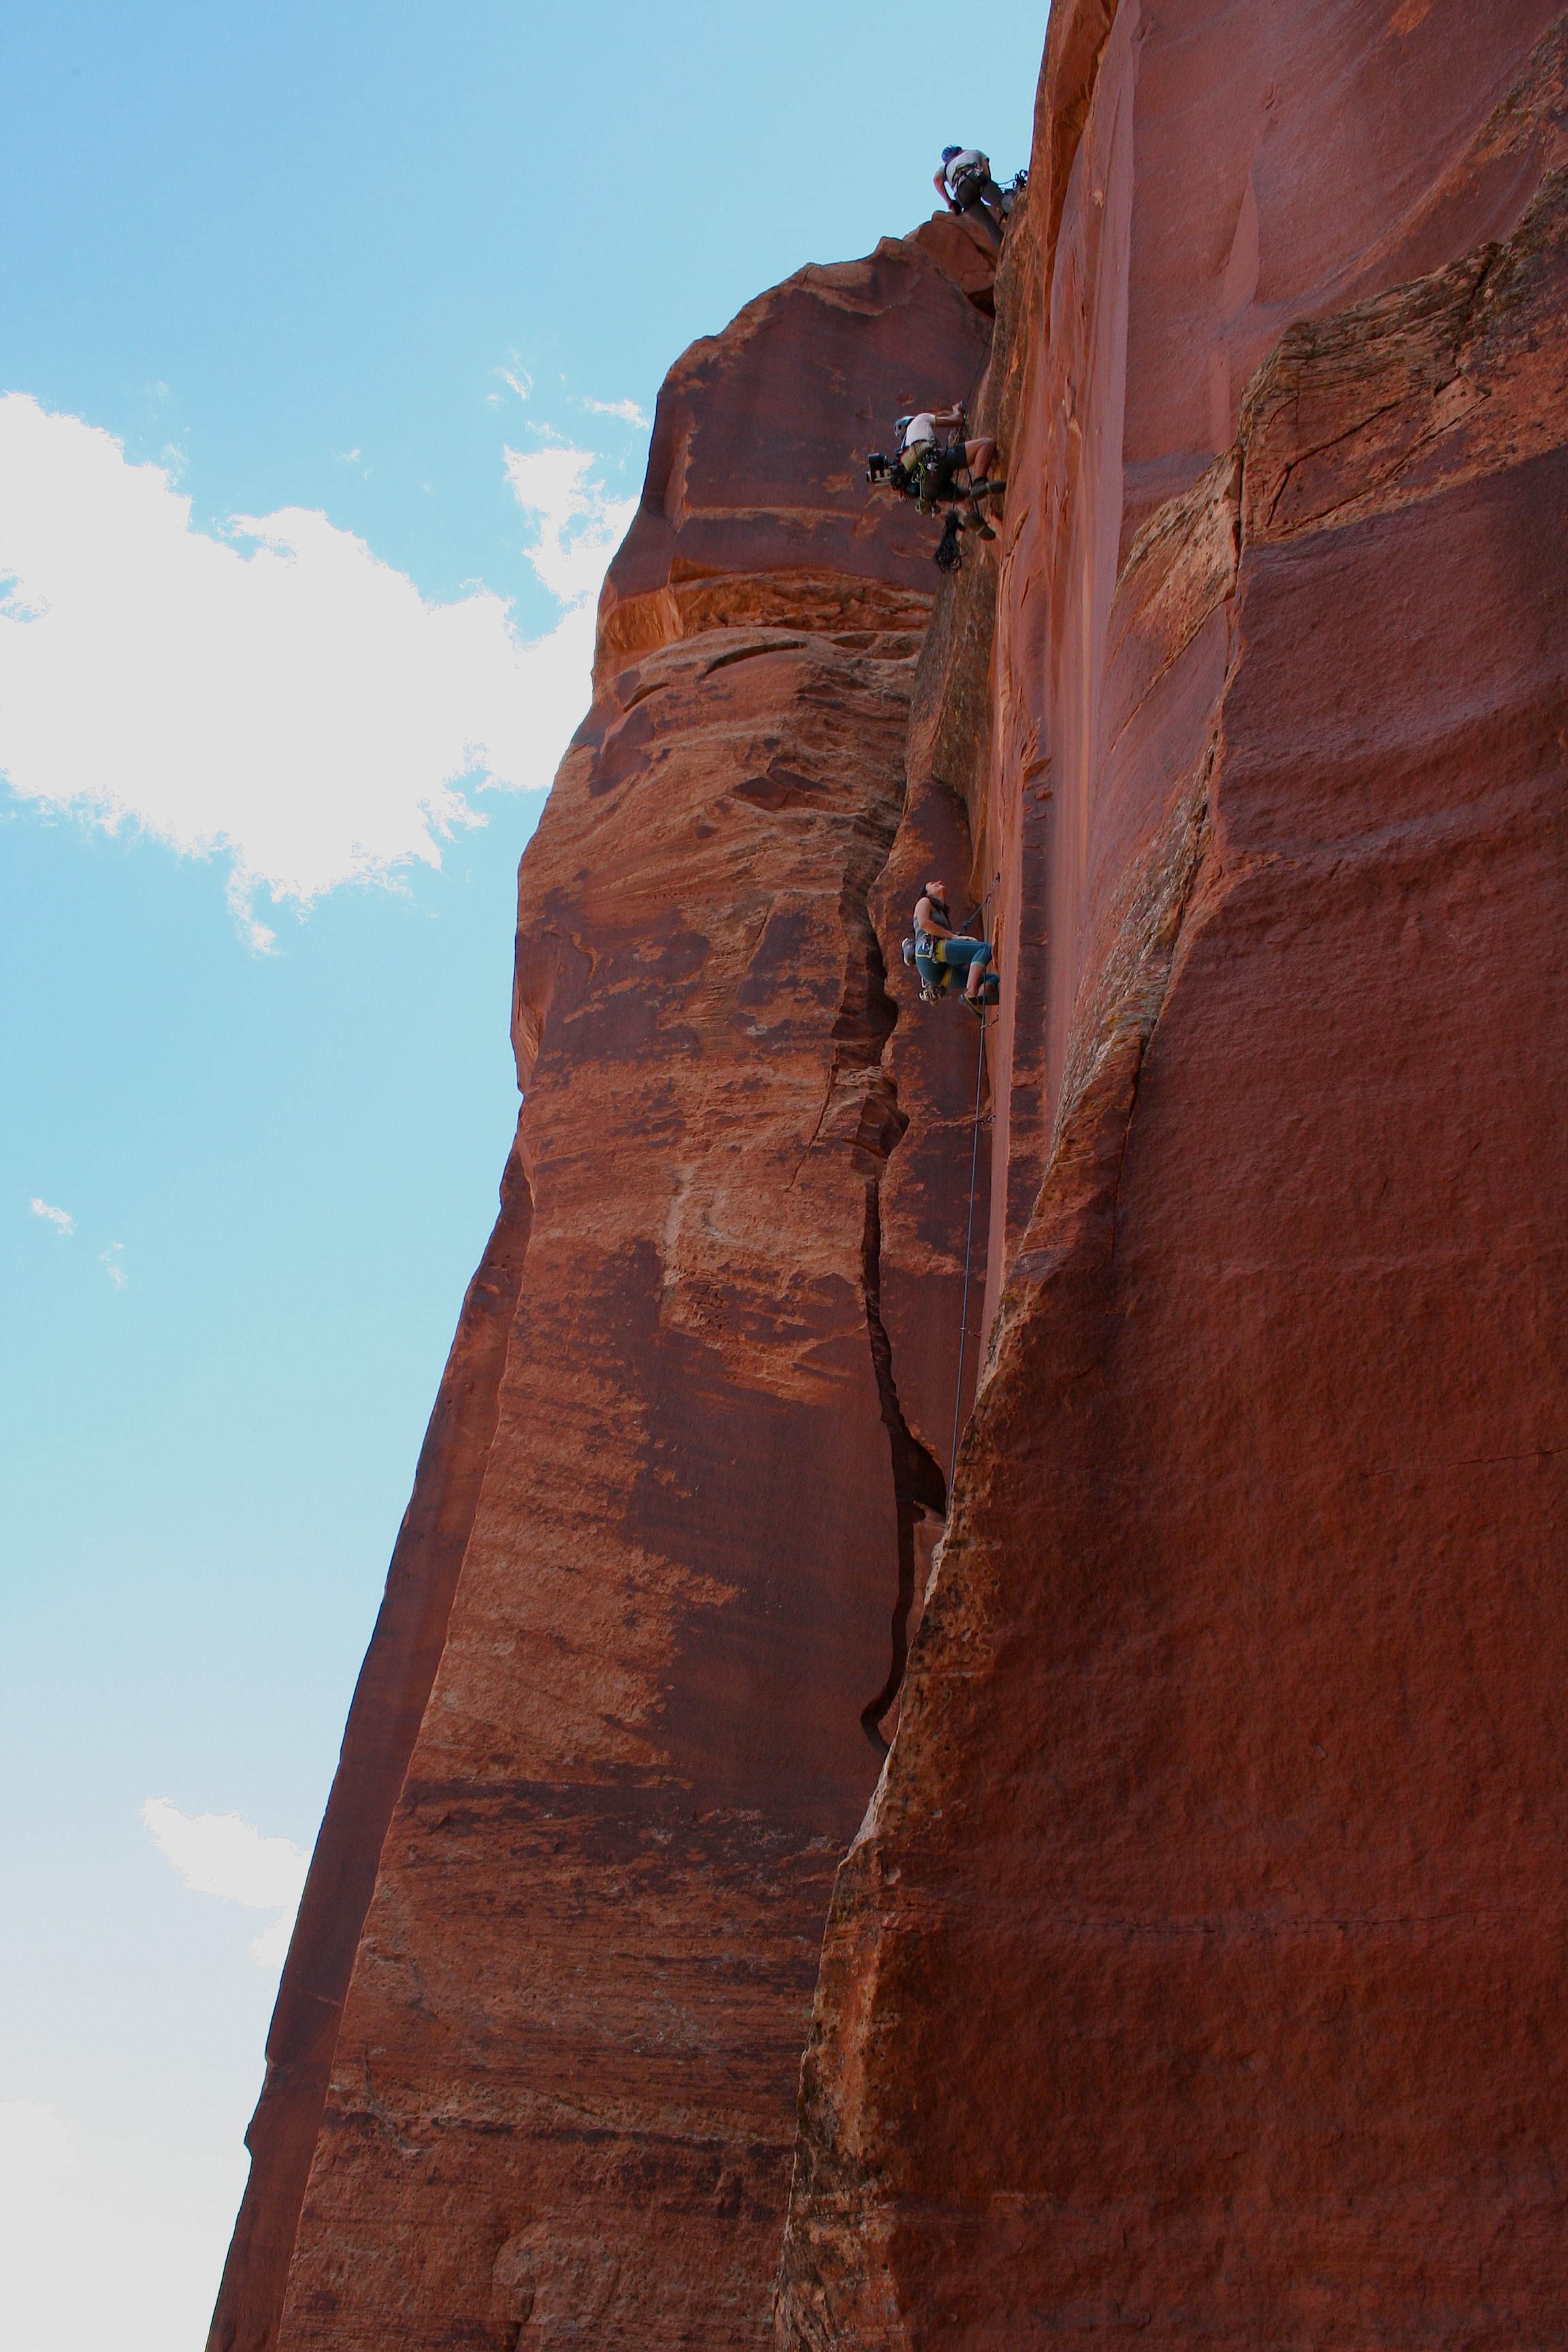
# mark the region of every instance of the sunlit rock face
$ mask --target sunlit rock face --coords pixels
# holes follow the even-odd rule
[[[1552,0],[1056,0],[1029,173],[997,273],[945,215],[861,262],[801,272],[679,360],[661,395],[642,506],[601,600],[595,699],[522,864],[512,1030],[524,1102],[495,1234],[470,1291],[421,1462],[278,2005],[248,2189],[213,2330],[216,2348],[487,2346],[985,2347],[1134,2333],[1144,2344],[1542,2346],[1568,2335],[1564,1583],[1568,755],[1567,21]],[[862,463],[900,410],[960,396],[1002,445],[1001,531],[939,586],[931,524],[865,488]],[[921,1007],[897,947],[924,878],[940,872],[998,940],[1002,1006],[987,1039],[956,1006]]]
[[[989,351],[988,273],[936,231],[788,281],[678,362],[660,398],[643,506],[605,585],[595,698],[521,864],[512,1030],[524,1102],[496,1233],[466,1307],[359,1695],[275,2019],[250,2182],[213,2329],[216,2347],[570,2342],[741,2345],[765,2341],[788,2187],[799,2063],[832,1876],[874,1786],[896,1711],[909,1616],[945,1502],[979,1034],[961,1013],[910,1069],[878,928],[919,892],[904,869],[941,851],[961,884],[970,863],[962,803],[922,779],[907,837],[905,748],[914,666],[938,584],[932,525],[865,486],[865,457],[900,411],[972,392]]]
[[[1568,2045],[1563,1908],[1568,1765],[1555,1700],[1568,1668],[1565,1307],[1568,806],[1568,297],[1562,16],[1552,5],[1290,0],[1265,8],[1082,1],[1053,10],[1027,211],[1009,232],[986,409],[1003,432],[1009,509],[995,581],[967,572],[930,635],[921,698],[941,715],[1003,912],[988,1356],[882,1787],[837,1886],[812,2026],[779,2313],[785,2345],[889,2347],[1137,2338],[1142,2344],[1547,2344],[1568,2329]],[[963,709],[994,598],[993,673],[984,708]]]

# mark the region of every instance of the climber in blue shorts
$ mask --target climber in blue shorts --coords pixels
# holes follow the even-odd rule
[[[980,1017],[986,1005],[997,1002],[998,978],[992,967],[993,950],[989,942],[955,933],[946,896],[946,885],[940,879],[930,879],[914,910],[914,962],[925,993],[933,997],[942,992],[952,971],[965,971],[964,1003]]]

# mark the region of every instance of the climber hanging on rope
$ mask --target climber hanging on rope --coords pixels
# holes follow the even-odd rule
[[[993,948],[985,940],[969,938],[953,927],[943,880],[929,879],[914,910],[914,937],[905,943],[905,959],[913,964],[920,980],[922,1002],[937,1002],[945,992],[954,971],[965,971],[964,1003],[983,1020],[985,1008],[999,1002],[999,978],[993,966]]]
[[[993,437],[964,438],[967,413],[965,403],[896,419],[895,452],[890,459],[879,450],[869,453],[866,479],[874,486],[886,483],[902,496],[915,499],[921,514],[933,514],[942,504],[950,511],[934,559],[944,572],[957,567],[961,560],[958,534],[965,527],[989,541],[996,537],[984,512],[983,500],[1004,491],[1005,483],[988,478],[998,446]],[[955,428],[952,438],[939,443],[938,431]]]

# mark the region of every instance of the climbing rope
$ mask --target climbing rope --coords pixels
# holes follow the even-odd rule
[[[986,908],[999,884],[1002,876],[998,873],[994,878],[993,883],[980,905],[959,928],[955,936],[962,937],[967,934],[970,925],[977,920],[983,920]]]
[[[969,1296],[982,1097],[984,1064],[985,1015],[983,1008],[980,1013],[980,1034],[972,1148],[972,1161],[961,1318],[960,1349],[957,1370],[947,1496],[948,1510],[951,1517],[958,1442],[967,1328],[967,1303]]]

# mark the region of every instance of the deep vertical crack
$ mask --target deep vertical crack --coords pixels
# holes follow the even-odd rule
[[[881,1316],[879,1183],[873,1178],[866,1182],[866,1208],[862,1251],[862,1281],[868,1334],[883,1423],[889,1433],[897,1523],[899,1584],[891,1619],[889,1671],[882,1687],[861,1711],[861,1721],[870,1743],[884,1756],[889,1750],[879,1727],[900,1693],[907,1662],[910,1617],[914,1599],[916,1526],[928,1513],[941,1518],[946,1515],[946,1483],[936,1461],[910,1433],[900,1405],[893,1372],[891,1345]]]

